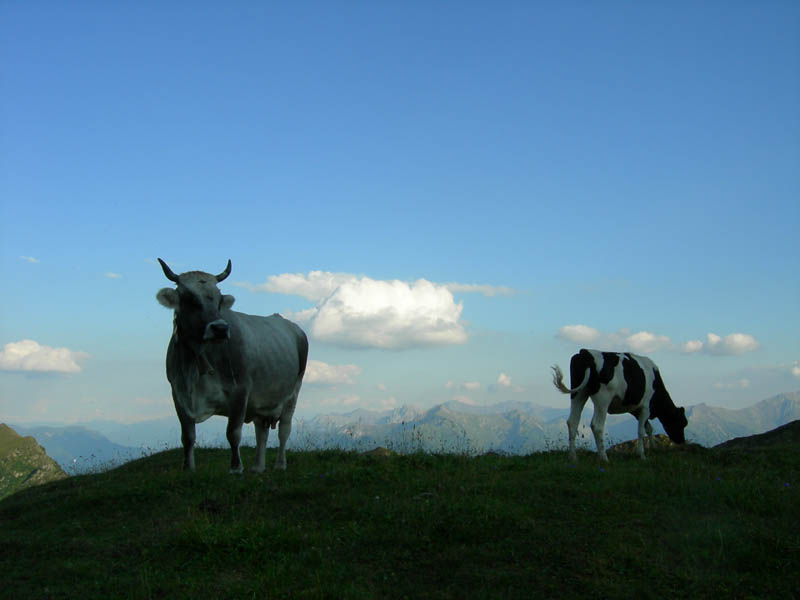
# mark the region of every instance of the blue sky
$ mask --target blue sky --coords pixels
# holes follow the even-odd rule
[[[454,398],[480,405],[516,399],[561,407],[566,401],[550,384],[549,365],[563,366],[580,346],[639,351],[656,360],[676,403],[741,407],[800,386],[798,232],[800,210],[800,8],[795,2],[609,2],[418,2],[197,3],[6,3],[0,7],[0,265],[5,299],[0,315],[0,420],[69,422],[103,418],[130,421],[173,414],[163,363],[172,317],[153,297],[167,282],[154,259],[162,256],[176,272],[198,269],[219,273],[230,257],[234,273],[221,287],[237,297],[236,310],[258,314],[284,313],[310,333],[312,363],[298,407],[299,415],[414,404],[425,407]]]

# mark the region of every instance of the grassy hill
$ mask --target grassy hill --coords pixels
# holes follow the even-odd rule
[[[23,437],[5,424],[0,423],[0,499],[23,489],[50,481],[62,479],[67,476],[53,459],[48,456],[43,448],[39,446],[33,437]]]
[[[593,453],[581,452],[577,465],[570,465],[564,451],[525,456],[393,455],[330,451],[291,452],[288,472],[227,476],[228,451],[212,449],[197,450],[198,471],[192,475],[180,471],[181,450],[165,451],[99,474],[78,476],[23,491],[0,502],[0,568],[3,594],[10,598],[580,598],[796,598],[800,566],[800,458],[796,438],[785,442],[731,452],[694,447],[655,450],[645,462],[622,452],[611,455],[612,463],[600,466]],[[253,464],[253,449],[243,449],[245,465]]]

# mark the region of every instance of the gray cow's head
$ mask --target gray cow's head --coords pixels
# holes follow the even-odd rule
[[[234,304],[235,298],[231,295],[222,295],[216,285],[227,278],[231,271],[230,259],[224,271],[217,276],[199,271],[191,271],[176,275],[160,257],[159,262],[167,278],[177,284],[177,288],[162,288],[155,297],[162,305],[175,311],[175,331],[180,341],[186,344],[199,354],[203,344],[223,342],[229,338],[229,324],[221,317],[221,312],[228,309]]]

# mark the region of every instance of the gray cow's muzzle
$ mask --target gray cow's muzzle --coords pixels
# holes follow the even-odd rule
[[[229,326],[226,321],[220,319],[208,323],[204,332],[203,341],[208,342],[222,342],[228,340],[230,336]]]

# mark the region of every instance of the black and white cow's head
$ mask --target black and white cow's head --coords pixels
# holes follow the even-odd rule
[[[159,262],[167,278],[177,284],[177,288],[162,288],[155,297],[162,305],[175,311],[175,334],[182,343],[186,344],[198,353],[203,344],[223,342],[229,338],[229,325],[221,315],[222,311],[230,309],[236,299],[231,295],[222,295],[216,285],[227,278],[231,271],[230,259],[224,271],[218,275],[213,275],[199,271],[192,271],[176,275],[160,257]]]
[[[681,444],[685,443],[685,436],[684,432],[685,428],[689,423],[685,415],[685,407],[674,407],[674,409],[660,416],[659,419],[664,429],[668,436],[674,443]]]

